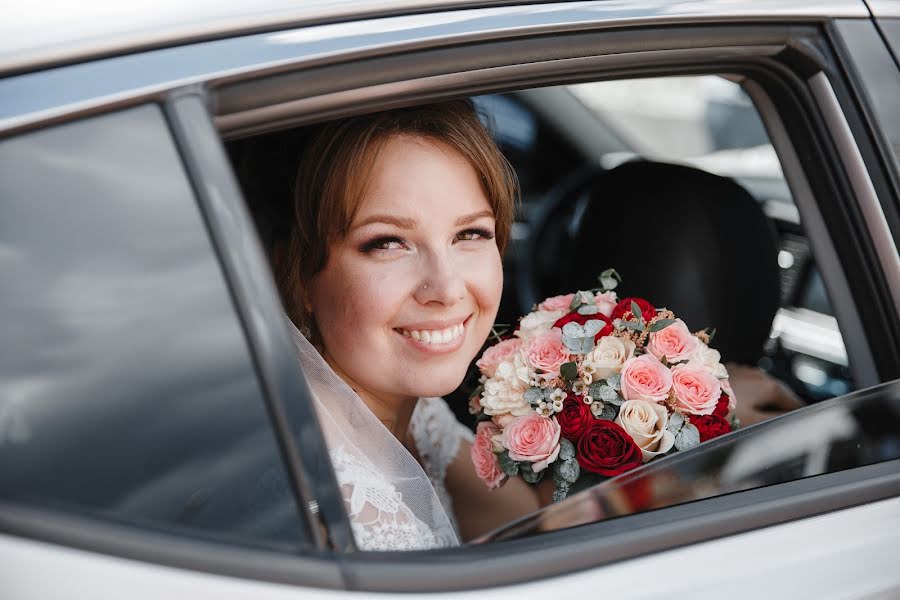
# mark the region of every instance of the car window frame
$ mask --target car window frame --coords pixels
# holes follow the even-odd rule
[[[570,534],[555,538],[542,535],[534,543],[516,539],[503,548],[505,558],[497,558],[498,547],[490,546],[483,548],[467,547],[468,556],[461,557],[458,550],[392,554],[366,552],[349,555],[344,565],[352,574],[353,589],[372,591],[440,591],[470,589],[487,585],[503,585],[521,581],[521,572],[526,571],[533,577],[559,575],[572,569],[575,552],[568,554],[568,550],[574,548]],[[733,510],[752,511],[754,506],[780,506],[764,516],[745,514],[748,520],[736,529],[725,532],[705,531],[706,539],[778,522],[777,514],[791,514],[790,519],[810,516],[825,504],[806,500],[815,497],[821,500],[830,490],[836,494],[835,504],[826,503],[829,511],[851,506],[850,499],[873,501],[896,494],[899,478],[883,488],[883,476],[897,465],[892,462],[870,467],[862,467],[838,474],[830,474],[696,502],[683,506],[630,516],[631,527],[626,536],[658,517],[671,525],[673,511],[694,510],[708,520],[712,511],[735,525]],[[264,117],[257,112],[251,119],[256,125],[229,119],[229,115],[217,114],[216,121],[220,128],[243,133],[258,132],[274,125],[274,129],[340,116],[446,96],[485,92],[507,91],[520,86],[579,79],[571,73],[561,77],[557,74],[544,78],[536,77],[532,74],[512,77],[503,84],[490,84],[469,76],[469,85],[428,86],[436,82],[433,74],[416,79],[408,73],[391,88],[387,83],[378,89],[343,90],[329,95],[327,79],[338,80],[334,73],[323,75],[321,80],[310,77],[310,73],[299,70],[307,84],[317,88],[318,95],[307,101],[284,100],[289,106],[278,106]],[[825,69],[818,56],[805,56],[785,48],[791,59],[802,63],[797,81],[807,94],[807,101],[815,102],[815,95],[809,86],[809,79]],[[224,101],[216,106],[240,107],[242,96],[254,88],[253,82],[241,82],[232,87],[220,87],[212,92]],[[599,523],[585,527],[586,544],[591,548],[580,547],[578,555],[598,556],[600,535],[590,527],[607,527],[613,525]],[[286,90],[291,85],[291,74],[278,73],[268,89],[271,98],[291,96]],[[639,71],[645,73],[697,72],[721,72],[722,64],[713,67],[685,69],[670,65]],[[618,74],[625,72],[622,63],[591,67],[591,77],[603,76],[611,71]],[[377,72],[376,62],[359,61],[351,65],[345,65],[345,78],[355,69]],[[633,555],[624,551],[609,560],[619,560],[651,550],[642,542]],[[812,136],[830,141],[830,133],[823,122],[813,124],[820,127]],[[654,541],[652,552],[667,547],[658,532],[648,536]],[[819,210],[823,200],[820,189],[812,196],[814,203],[808,210]],[[845,179],[839,183],[846,200],[855,197]],[[884,376],[871,372],[863,377],[864,382],[871,383]],[[607,564],[599,560],[583,559],[579,566]],[[845,483],[855,491],[845,496],[837,492]],[[671,539],[685,543],[686,529],[679,529],[679,534]],[[764,66],[756,76],[773,75],[775,70],[770,64],[768,73]],[[844,177],[844,163],[839,161],[840,168],[831,179]],[[852,295],[844,295],[838,303],[858,302]],[[267,108],[258,106],[240,108],[244,110],[265,112]],[[358,99],[355,105],[338,104],[352,98]],[[450,555],[459,569],[447,567]],[[416,57],[424,62],[428,61],[427,51]],[[457,71],[464,71],[464,62],[456,61]],[[829,241],[833,235],[833,228],[827,225],[823,231],[830,231]],[[415,90],[417,82],[424,82],[423,89]],[[548,548],[553,548],[553,559],[548,559]],[[860,226],[862,219],[856,214],[856,226]],[[817,29],[817,34],[824,43],[824,35]],[[862,348],[868,346],[869,340],[862,340]],[[660,39],[659,30],[655,30],[656,40]],[[862,350],[857,344],[857,359]],[[570,562],[558,557],[563,553]],[[871,262],[873,253],[864,258]],[[258,95],[251,102],[261,102]],[[813,104],[816,110],[821,110],[821,105]],[[482,54],[490,54],[482,47]],[[507,569],[501,567],[508,560]],[[699,537],[691,542],[703,541]],[[807,176],[802,180],[809,184]]]
[[[353,589],[397,591],[395,587],[388,587],[393,579],[395,585],[407,585],[403,583],[396,583],[397,579],[417,585],[413,589],[417,591],[434,591],[448,589],[459,589],[459,585],[489,585],[488,576],[494,573],[493,585],[499,585],[503,582],[521,581],[521,577],[513,580],[514,575],[497,574],[495,568],[500,562],[490,562],[498,559],[495,548],[487,547],[473,551],[465,560],[457,551],[379,555],[375,553],[355,553],[344,555],[340,558],[341,572],[347,577],[346,586]],[[174,119],[183,120],[186,113],[197,115],[198,104],[208,111],[208,105],[213,107],[212,113],[222,119],[215,106],[222,97],[219,93],[227,83],[244,82],[263,76],[267,73],[260,69],[250,69],[240,74],[230,73],[213,77],[208,74],[199,76],[199,80],[188,81],[188,86],[183,88],[184,81],[170,82],[140,89],[124,99],[120,96],[112,99],[106,98],[86,106],[61,108],[56,112],[37,115],[30,113],[25,118],[3,123],[4,130],[0,135],[10,135],[29,128],[107,110],[111,107],[152,99],[175,103],[175,99],[184,96],[191,96],[191,109],[182,113],[171,107],[167,109]],[[835,509],[852,505],[861,498],[873,498],[879,493],[895,495],[899,492],[893,487],[885,488],[879,486],[885,482],[885,474],[881,469],[884,464],[896,471],[896,465],[892,463],[883,463],[872,468],[864,467],[847,472],[805,480],[801,480],[760,490],[758,494],[751,494],[754,490],[725,497],[715,498],[688,505],[699,514],[708,514],[711,509],[717,507],[716,511],[735,510],[743,506],[740,499],[760,501],[765,494],[770,493],[772,502],[781,501],[788,503],[798,500],[800,492],[807,494],[802,497],[807,499],[830,489],[836,490],[845,484],[854,488],[843,495],[835,493],[841,498],[830,508]],[[480,91],[499,91],[511,89],[518,85],[525,85],[528,80],[534,85],[553,80],[564,82],[579,78],[578,73],[587,73],[582,77],[595,77],[600,73],[622,73],[623,64],[608,60],[597,60],[584,71],[575,70],[568,73],[548,75],[546,65],[536,72],[491,72],[492,76],[507,77],[499,82],[495,79],[443,81],[441,86],[427,90],[417,90],[421,95],[403,95],[400,91],[401,85],[387,92],[387,97],[398,103],[407,103],[451,95],[463,95]],[[508,546],[510,558],[518,557],[535,561],[539,559],[547,562],[546,568],[539,574],[546,576],[567,572],[576,564],[562,565],[554,561],[546,561],[547,555],[547,547],[556,544],[558,549],[570,544],[570,539],[557,539],[550,537],[541,537],[535,547],[523,542],[521,546]],[[313,561],[316,557],[291,557],[294,563],[273,569],[278,572],[274,574],[271,569],[264,573],[249,568],[241,572],[248,577],[269,580],[273,578],[301,583],[302,566],[312,564],[303,561]],[[284,332],[279,333],[280,315],[274,315],[269,309],[261,323],[250,314],[249,304],[241,310],[246,310],[245,327],[258,327],[250,335],[269,335],[282,336]],[[216,157],[217,151],[212,151],[208,158],[215,163],[203,169],[194,167],[192,178],[196,177],[197,188],[202,189],[211,180],[222,176],[222,165],[228,164],[224,154]],[[221,143],[219,136],[210,125],[215,117],[208,114],[201,127],[206,133],[196,131],[181,123],[183,140],[178,144],[211,143],[210,132],[217,142]],[[240,265],[228,264],[223,258],[223,268],[228,271],[230,279],[236,287],[249,285],[252,280],[253,274],[242,272]],[[802,508],[791,514],[793,519],[812,514],[810,505],[802,504]],[[256,350],[260,361],[266,360],[281,361],[283,357],[269,356],[262,347]],[[251,223],[249,217],[238,209],[237,218],[241,227]],[[652,513],[634,516],[631,521],[634,529],[640,528],[643,521],[633,521],[647,517]],[[337,563],[337,558],[323,551],[324,563],[333,566]],[[338,113],[366,110],[362,102],[352,108],[343,107]],[[541,40],[546,43],[547,38],[533,39],[517,33],[515,37],[529,43],[535,43]],[[476,578],[461,574],[470,573],[480,562],[482,577]],[[340,57],[340,61],[356,60],[360,57],[348,51]],[[806,25],[819,28],[822,22],[822,18],[802,21]],[[860,487],[871,486],[872,497],[859,496]],[[226,571],[234,564],[210,566],[207,562],[205,568]],[[862,289],[863,297],[872,296],[876,298],[883,296],[883,292],[873,293]],[[633,551],[641,553],[659,550],[645,545]],[[779,23],[769,24],[754,22],[753,27],[779,27]],[[710,57],[701,51],[692,55],[694,61]],[[509,47],[509,39],[498,42],[498,48]],[[310,118],[319,119],[330,113],[323,111]],[[123,530],[117,529],[107,535],[109,540]],[[771,522],[759,519],[754,526],[762,526]],[[16,526],[4,521],[0,530]],[[427,58],[428,50],[421,50],[420,58]],[[47,532],[47,539],[57,539],[53,532]],[[205,201],[211,204],[216,200],[213,194]],[[663,512],[673,509],[664,509],[655,516],[674,514]],[[599,530],[594,530],[593,535],[586,527],[586,536],[596,535]],[[408,85],[415,78],[398,80]],[[290,68],[302,69],[310,65],[294,65]],[[206,136],[205,140],[194,140],[194,136]],[[196,84],[205,82],[208,87],[196,87]],[[139,551],[134,556],[142,557],[148,555]],[[201,149],[185,151],[203,154]],[[280,430],[282,436],[287,428],[282,424]],[[739,525],[750,529],[749,521]],[[521,573],[522,567],[520,562],[515,571]],[[263,258],[259,256],[256,264],[263,264]],[[134,542],[135,538],[126,536],[128,542]],[[801,56],[796,59],[802,62],[808,59]],[[365,96],[366,89],[356,90]],[[499,54],[495,60],[504,60],[503,56]],[[276,70],[282,72],[285,66],[281,65]],[[657,72],[669,72],[664,70],[657,66]],[[570,25],[566,32],[570,34],[573,29]],[[288,389],[295,389],[296,380]],[[274,287],[266,293],[274,294]],[[591,565],[577,563],[584,568]],[[796,26],[795,22],[784,30]],[[652,32],[654,36],[659,35],[657,30]],[[652,73],[652,68],[642,72]],[[327,79],[329,74],[323,74],[323,79]],[[382,97],[376,103],[385,102]],[[230,200],[235,199],[229,191]],[[541,51],[543,47],[537,47],[536,51]],[[778,514],[776,510],[768,515]],[[161,562],[167,559],[157,557]],[[341,98],[331,98],[337,102]],[[876,282],[872,287],[879,288]],[[280,384],[269,383],[275,387]],[[579,69],[583,69],[583,60]],[[260,252],[256,248],[252,253]],[[697,21],[690,21],[693,26]],[[225,236],[222,241],[230,239]],[[263,340],[254,343],[262,344]],[[217,177],[214,172],[221,173]],[[628,556],[620,555],[620,559]],[[456,565],[448,568],[448,564]],[[872,260],[870,255],[866,260]],[[874,167],[866,165],[870,169]]]

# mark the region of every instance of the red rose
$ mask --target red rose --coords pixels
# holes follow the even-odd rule
[[[577,459],[582,469],[605,476],[615,476],[642,465],[642,454],[640,449],[634,441],[623,428],[611,421],[597,419],[584,431],[577,444]]]
[[[636,302],[641,311],[643,319],[647,321],[651,320],[656,314],[655,308],[646,300],[642,298],[632,297],[621,299],[615,307],[610,315],[611,319],[622,318],[625,313],[631,311],[631,303]]]
[[[556,415],[557,421],[561,429],[561,432],[564,437],[574,442],[579,439],[584,431],[590,424],[596,420],[591,411],[589,405],[585,404],[582,399],[570,393],[564,401],[562,411]]]
[[[690,415],[690,422],[699,430],[700,436],[700,441],[704,442],[730,432],[731,428],[728,422],[722,417],[714,414],[708,415]]]
[[[576,312],[572,312],[557,320],[552,327],[557,327],[561,329],[564,325],[570,322],[574,322],[583,326],[588,320],[599,320],[604,322],[604,325],[594,337],[595,342],[603,337],[612,333],[613,329],[613,325],[611,319],[600,313],[585,315]]]
[[[722,393],[712,414],[724,419],[727,415],[729,410],[729,405],[730,399],[726,393]]]

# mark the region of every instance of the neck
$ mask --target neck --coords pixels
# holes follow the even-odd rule
[[[403,444],[407,444],[409,433],[409,423],[417,402],[419,398],[399,395],[389,395],[372,393],[359,385],[351,378],[325,353],[324,358],[339,377],[355,391],[366,406],[387,429]]]

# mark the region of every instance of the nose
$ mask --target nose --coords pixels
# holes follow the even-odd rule
[[[437,303],[450,306],[464,299],[466,294],[465,274],[461,265],[457,264],[449,254],[441,252],[430,252],[427,259],[422,261],[420,265],[421,273],[414,295],[417,301],[422,304]]]

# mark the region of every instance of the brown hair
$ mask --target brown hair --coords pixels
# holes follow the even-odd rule
[[[462,154],[476,170],[496,221],[496,241],[502,254],[508,241],[518,191],[516,175],[480,121],[471,102],[461,99],[434,104],[393,110],[328,122],[317,126],[309,132],[308,142],[301,157],[295,182],[292,222],[286,242],[275,254],[275,277],[286,311],[297,326],[309,330],[312,326],[309,310],[302,298],[302,289],[327,264],[329,247],[345,236],[366,191],[373,167],[381,149],[389,138],[396,135],[416,136],[442,143]]]

